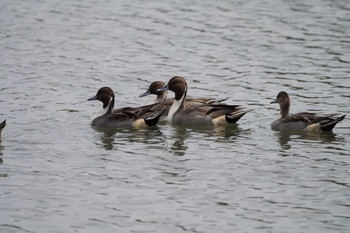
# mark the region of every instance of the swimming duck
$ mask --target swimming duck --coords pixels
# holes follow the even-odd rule
[[[6,118],[0,125],[0,142],[1,140],[1,134],[4,127],[5,129],[6,123]]]
[[[157,91],[161,88],[165,87],[166,85],[164,82],[160,81],[155,81],[150,84],[150,85],[147,91],[139,96],[140,97],[149,96],[147,95],[152,95],[152,94],[157,96],[154,102],[154,103],[158,103],[157,105],[152,108],[161,108],[166,107],[166,109],[163,115],[168,115],[169,110],[172,104],[173,104],[174,98],[167,98],[167,91]],[[219,104],[226,100],[227,100],[227,98],[223,99],[205,98],[194,98],[186,96],[186,99],[187,105],[191,105],[214,104]]]
[[[162,102],[167,100],[168,104],[172,105],[174,99],[172,98],[167,98],[167,91],[157,91],[161,88],[165,87],[166,85],[164,82],[160,81],[155,81],[150,84],[150,85],[147,91],[139,96],[140,97],[144,97],[152,94],[157,96],[154,102],[157,103]],[[187,96],[186,97],[186,101],[195,104],[208,104],[221,103],[226,100],[229,98],[222,99],[208,98],[195,98]]]
[[[89,101],[94,100],[100,100],[103,104],[103,111],[100,116],[97,117],[92,120],[91,125],[97,127],[106,127],[110,128],[121,127],[133,127],[138,128],[146,126],[152,126],[156,125],[160,117],[165,110],[165,109],[158,108],[157,110],[152,110],[152,108],[155,104],[148,105],[134,108],[130,107],[126,107],[118,109],[114,109],[115,99],[114,93],[112,89],[108,87],[101,87],[95,96],[88,99]]]
[[[301,131],[331,131],[338,122],[342,121],[346,115],[337,113],[331,114],[316,115],[315,113],[303,112],[295,114],[289,115],[290,105],[291,101],[289,96],[286,92],[282,91],[278,93],[276,100],[275,98],[271,103],[278,103],[280,106],[280,111],[281,117],[273,122],[271,125],[272,130],[278,130]]]
[[[217,103],[211,103],[191,104],[191,101],[186,100],[187,88],[187,83],[185,79],[179,76],[175,76],[170,80],[166,86],[159,89],[156,91],[165,91],[169,90],[175,92],[175,98],[170,108],[168,115],[168,121],[179,124],[206,125],[211,125],[230,124],[235,123],[245,114],[250,111],[239,105],[229,105]]]

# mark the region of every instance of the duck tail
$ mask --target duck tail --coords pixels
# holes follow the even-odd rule
[[[336,124],[344,119],[346,115],[345,114],[340,116],[339,115],[335,118],[331,118],[331,120],[326,122],[325,123],[320,125],[321,130],[326,131],[330,131],[334,128]]]
[[[247,113],[251,111],[253,111],[248,109],[242,108],[238,108],[238,110],[229,114],[227,114],[226,113],[225,118],[227,122],[227,123],[231,124],[235,123],[243,116]]]
[[[3,129],[6,125],[6,118],[0,125],[0,130]]]
[[[147,126],[155,126],[158,122],[161,116],[166,110],[168,108],[166,108],[162,109],[161,111],[159,111],[153,115],[144,119],[145,122]]]

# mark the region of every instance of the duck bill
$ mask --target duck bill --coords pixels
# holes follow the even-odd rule
[[[169,90],[168,86],[167,86],[157,89],[157,92],[164,91],[168,91]]]
[[[276,98],[275,100],[271,101],[270,104],[278,103]]]
[[[97,95],[90,98],[86,100],[89,100],[87,101],[97,100]]]
[[[139,97],[143,97],[147,96],[151,94],[149,90],[144,93],[140,95],[139,96]]]

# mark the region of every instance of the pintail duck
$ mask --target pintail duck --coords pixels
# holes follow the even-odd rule
[[[0,125],[0,142],[1,140],[1,134],[3,129],[5,128],[6,124],[6,118]]]
[[[158,108],[155,110],[151,108],[156,104],[148,105],[134,108],[130,107],[126,107],[118,109],[114,109],[115,98],[114,93],[112,89],[108,87],[101,87],[95,96],[88,99],[89,101],[94,100],[100,100],[103,104],[103,111],[101,115],[97,117],[92,120],[91,125],[97,127],[106,127],[110,128],[123,127],[133,127],[138,128],[146,126],[152,126],[156,125],[160,117],[165,110],[165,109]]]
[[[185,79],[179,76],[175,76],[170,80],[166,86],[157,90],[158,91],[164,91],[169,90],[175,92],[175,98],[170,108],[168,115],[168,121],[179,124],[206,125],[211,125],[230,124],[235,123],[245,114],[250,111],[238,105],[229,105],[217,103],[211,103],[191,104],[191,101],[186,100],[187,88],[187,83]]]
[[[316,115],[315,113],[303,112],[295,114],[289,115],[290,105],[291,102],[289,96],[286,92],[282,91],[278,93],[277,98],[270,103],[278,103],[280,106],[280,111],[281,117],[273,122],[271,125],[272,130],[278,130],[301,131],[330,131],[334,128],[336,124],[344,119],[346,115],[337,113],[331,114]]]
[[[140,97],[144,97],[150,95],[155,95],[157,96],[154,102],[155,103],[159,103],[154,107],[157,108],[161,107],[166,107],[166,109],[163,115],[167,115],[172,104],[173,104],[174,98],[167,98],[167,92],[166,90],[162,91],[159,91],[159,89],[163,88],[167,85],[164,82],[160,81],[155,81],[150,84],[150,85],[147,91],[139,96]],[[214,104],[219,104],[227,100],[227,98],[223,99],[207,98],[195,98],[186,96],[186,99],[187,105],[191,105]]]
[[[160,91],[158,90],[166,86],[165,82],[159,81],[155,81],[150,84],[150,85],[147,91],[139,96],[140,97],[149,96],[147,95],[152,95],[152,94],[157,96],[154,102],[157,103],[162,102],[167,100],[167,101],[170,105],[168,106],[171,106],[173,102],[174,98],[167,98],[167,91]],[[228,99],[228,98],[223,99],[207,98],[195,98],[187,96],[186,95],[186,100],[187,102],[191,102],[193,104],[212,104],[221,103]]]

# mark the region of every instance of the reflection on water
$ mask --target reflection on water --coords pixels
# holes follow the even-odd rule
[[[4,145],[3,147],[2,142],[0,139],[0,164],[3,164],[3,154],[2,150],[4,149]]]
[[[163,135],[157,126],[154,127],[152,127],[145,129],[134,129],[122,128],[118,129],[98,128],[94,128],[96,132],[100,133],[99,138],[102,145],[106,150],[113,150],[115,146],[118,146],[118,144],[124,145],[126,143],[130,143],[130,145],[135,142],[139,143],[152,144],[156,144],[165,139]]]
[[[100,134],[100,140],[103,146],[106,150],[112,150],[113,148],[114,143],[115,139],[115,135],[117,132],[117,130],[115,129],[99,129],[95,128]]]
[[[186,144],[186,138],[193,137],[198,138],[198,141],[200,141],[200,138],[204,138],[210,141],[211,140],[218,142],[223,141],[234,140],[241,132],[236,124],[229,125],[215,126],[197,126],[199,125],[191,126],[178,125],[171,124],[162,127],[169,127],[172,133],[169,139],[173,141],[171,148],[171,151],[176,155],[180,156],[184,156],[188,147]]]
[[[296,132],[280,131],[275,131],[274,133],[280,145],[280,155],[283,156],[288,156],[291,154],[288,154],[288,150],[292,149],[292,146],[290,142],[294,142],[298,141],[307,143],[310,142],[316,142],[324,144],[329,144],[333,143],[337,141],[339,142],[343,142],[345,138],[337,137],[337,135],[333,132],[312,132],[314,133],[306,132],[299,132],[301,133]]]
[[[229,140],[231,141],[233,140],[245,131],[239,128],[237,124],[233,124],[231,125],[225,125],[214,127],[212,131],[212,136],[218,141],[225,141]]]
[[[2,146],[2,142],[0,139],[0,165],[4,164],[3,163],[3,155],[2,151],[4,148],[3,144]],[[5,173],[1,173],[0,171],[0,177],[5,177],[8,175]]]
[[[211,140],[219,142],[222,141],[232,141],[242,132],[236,124],[219,126],[211,127],[213,126],[194,126],[190,127],[181,125],[165,124],[162,125],[145,129],[122,129],[94,128],[95,131],[99,133],[99,140],[103,148],[107,150],[112,150],[120,144],[121,145],[136,143],[153,144],[158,144],[168,140],[172,141],[171,146],[171,152],[178,156],[184,156],[188,147],[186,144],[186,139],[194,135]],[[167,138],[161,131],[170,129],[171,134]]]
[[[189,147],[185,145],[185,141],[188,136],[189,132],[188,133],[189,129],[187,127],[179,125],[170,125],[168,126],[172,127],[172,133],[171,140],[173,141],[172,143],[171,150],[174,154],[175,155],[180,156],[184,156],[186,151],[188,148]]]

